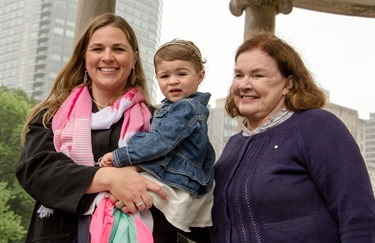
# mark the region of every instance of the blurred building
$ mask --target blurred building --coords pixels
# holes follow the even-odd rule
[[[9,87],[20,87],[30,96],[39,100],[43,98],[47,95],[58,72],[71,55],[75,24],[75,13],[76,0],[57,0],[53,1],[33,0],[2,0],[0,4],[0,84]]]
[[[218,159],[223,149],[229,138],[233,135],[238,132],[238,123],[236,119],[229,117],[224,107],[225,103],[225,98],[220,98],[222,99],[217,99],[215,104],[215,108],[211,108],[210,113],[208,124],[209,124],[209,134],[210,140],[214,148],[216,156],[216,160]]]
[[[341,106],[336,104],[330,103],[328,103],[325,108],[327,110],[336,115],[346,126],[350,132],[357,143],[359,147],[363,157],[365,158],[366,144],[366,124],[365,120],[359,118],[358,113],[357,111],[352,109]]]
[[[370,118],[366,122],[366,160],[368,163],[372,163],[375,167],[375,113],[370,113]]]
[[[125,18],[133,28],[136,33],[140,48],[140,55],[146,74],[146,78],[148,82],[148,87],[150,95],[150,98],[154,99],[152,103],[156,103],[157,93],[158,87],[155,78],[153,59],[155,53],[160,44],[161,30],[162,18],[163,0],[116,0],[116,14],[117,14]]]
[[[59,71],[70,57],[73,50],[73,45],[77,4],[77,0],[1,0],[0,5],[0,85],[11,87],[20,87],[31,97],[40,100],[47,96]],[[156,97],[157,92],[154,80],[153,56],[160,39],[162,8],[162,0],[116,0],[116,14],[123,16],[133,28],[137,35],[140,47],[140,53],[146,73],[151,97]]]
[[[365,156],[368,168],[369,173],[372,180],[372,184],[375,192],[375,113],[370,113],[370,118],[366,122],[366,149]]]

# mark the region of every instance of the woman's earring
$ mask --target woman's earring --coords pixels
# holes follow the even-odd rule
[[[131,85],[134,86],[136,81],[136,76],[134,68],[132,70]]]
[[[83,81],[84,85],[86,82],[87,84],[88,78],[87,70],[85,70]]]

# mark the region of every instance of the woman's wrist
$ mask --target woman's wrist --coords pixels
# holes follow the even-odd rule
[[[93,178],[92,182],[86,192],[88,194],[92,193],[96,193],[106,191],[110,191],[112,178],[115,176],[116,172],[114,167],[103,167],[99,169],[98,169]]]

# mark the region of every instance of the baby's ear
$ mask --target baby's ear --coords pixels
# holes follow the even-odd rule
[[[199,73],[199,84],[202,82],[205,76],[205,69],[202,69]]]

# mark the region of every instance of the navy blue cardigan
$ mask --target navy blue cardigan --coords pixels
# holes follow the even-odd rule
[[[238,134],[230,138],[215,166],[215,178],[216,184],[214,198],[213,220],[214,226],[211,233],[213,242],[357,242],[375,242],[375,202],[368,173],[358,147],[345,125],[336,117],[327,111],[318,109],[295,113],[288,120],[277,126],[250,138]]]

